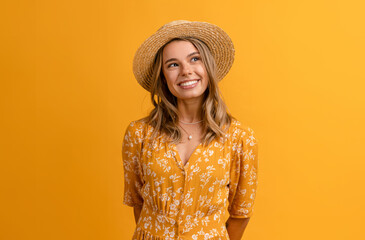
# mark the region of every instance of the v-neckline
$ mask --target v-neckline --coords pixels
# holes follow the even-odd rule
[[[200,149],[200,148],[202,144],[203,143],[199,143],[195,148],[191,155],[190,154],[189,158],[185,164],[186,165],[184,165],[179,152],[177,148],[177,145],[173,143],[172,142],[173,151],[174,149],[176,158],[178,161],[179,166],[183,169],[187,168],[190,162],[193,158],[195,154],[196,154],[198,149]]]

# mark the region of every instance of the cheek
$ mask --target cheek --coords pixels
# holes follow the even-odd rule
[[[202,84],[202,87],[204,91],[206,91],[208,87],[209,83],[208,78],[205,78],[205,80]]]
[[[207,77],[208,75],[205,67],[202,63],[201,66],[200,64],[197,70],[201,76]]]
[[[203,77],[204,81],[202,83],[205,88],[207,86],[209,81],[208,79],[209,77],[208,78],[208,73],[206,72],[205,67],[202,66],[199,71],[201,76]]]
[[[163,72],[165,78],[165,82],[169,91],[175,96],[174,81],[175,83],[174,78],[174,77],[172,73],[170,72]]]
[[[175,75],[177,75],[173,72],[169,71],[165,71],[163,72],[166,80],[169,85],[170,85],[171,83],[172,85],[175,80]]]
[[[171,88],[173,88],[173,84],[174,82],[172,76],[168,74],[165,74],[165,77],[166,83],[171,92]]]

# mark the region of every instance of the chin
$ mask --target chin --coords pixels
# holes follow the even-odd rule
[[[204,92],[200,93],[196,93],[184,94],[180,94],[177,96],[176,96],[178,99],[185,100],[197,98],[199,98],[203,97],[204,93]]]

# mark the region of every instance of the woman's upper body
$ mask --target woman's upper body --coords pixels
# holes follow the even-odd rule
[[[138,221],[135,239],[149,239],[141,237],[148,235],[165,239],[174,239],[178,236],[183,239],[210,239],[216,237],[220,239],[228,239],[224,220],[227,208],[231,218],[248,218],[252,216],[257,184],[258,157],[257,152],[257,140],[252,129],[236,120],[233,120],[227,132],[227,137],[214,140],[206,146],[199,144],[185,164],[180,157],[176,144],[171,143],[166,135],[162,134],[152,138],[153,127],[144,120],[140,120],[131,122],[126,131],[123,146],[123,152],[125,180],[124,204],[134,207],[139,206],[143,208]]]
[[[133,239],[228,239],[232,235],[226,230],[235,231],[234,223],[227,229],[224,217],[227,209],[231,219],[238,218],[248,219],[252,215],[257,183],[257,141],[252,129],[231,117],[220,95],[218,81],[222,79],[232,65],[234,53],[233,45],[228,35],[218,27],[209,23],[177,21],[164,26],[142,44],[134,58],[134,73],[139,83],[151,92],[151,98],[154,108],[146,118],[132,122],[128,127],[123,142],[123,159],[125,175],[125,187],[124,204],[141,209]]]

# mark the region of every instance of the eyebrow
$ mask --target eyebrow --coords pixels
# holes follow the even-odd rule
[[[172,61],[176,61],[178,59],[174,58],[170,58],[172,59],[168,59],[167,61],[165,61],[164,65],[165,64]],[[188,55],[186,56],[189,57],[193,55],[198,54],[199,54],[199,52],[193,52]]]

